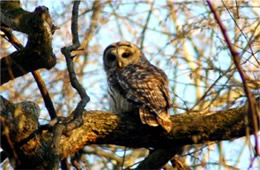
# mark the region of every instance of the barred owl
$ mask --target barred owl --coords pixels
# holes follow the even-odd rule
[[[120,114],[127,112],[138,112],[142,123],[151,126],[160,126],[168,132],[170,132],[172,125],[170,118],[169,110],[171,102],[168,87],[168,80],[166,74],[160,69],[150,63],[139,48],[132,43],[125,41],[120,41],[110,45],[104,50],[103,59],[105,73],[106,71],[108,87],[109,105],[112,112]]]

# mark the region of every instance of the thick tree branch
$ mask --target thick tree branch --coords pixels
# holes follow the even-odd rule
[[[164,149],[192,144],[205,143],[209,141],[214,141],[229,140],[245,136],[247,127],[252,135],[253,131],[252,119],[246,120],[249,110],[247,104],[243,107],[205,114],[201,113],[197,113],[181,114],[172,116],[173,128],[170,134],[166,133],[160,128],[150,127],[142,124],[137,116],[127,113],[124,115],[117,115],[111,112],[99,111],[85,111],[83,114],[84,124],[80,127],[73,130],[70,136],[66,136],[62,135],[58,145],[61,150],[60,155],[55,155],[49,151],[52,144],[53,133],[48,131],[38,132],[37,120],[32,112],[23,113],[27,119],[13,118],[14,112],[18,113],[16,106],[5,100],[0,115],[10,122],[19,122],[25,126],[18,130],[16,126],[8,126],[9,133],[16,150],[18,157],[21,162],[29,162],[33,166],[46,166],[43,168],[49,168],[53,166],[53,162],[50,162],[49,157],[57,157],[62,160],[86,145],[95,144],[112,144],[136,148],[144,147],[149,148]],[[6,153],[11,157],[13,153],[5,139],[5,137],[0,145]],[[2,122],[1,123],[1,129],[6,128]],[[25,140],[28,136],[32,136],[29,140]],[[3,132],[2,137],[7,136]],[[36,134],[33,136],[28,134]]]
[[[40,74],[37,70],[33,71],[32,70],[32,74],[37,84],[42,96],[46,107],[48,111],[51,118],[52,119],[53,119],[58,116],[57,115],[55,109],[48,91],[45,83],[42,79],[41,75]],[[18,50],[20,50],[24,48],[24,47],[21,43],[13,34],[10,29],[3,27],[1,29],[5,34],[4,36],[7,40],[10,43]]]
[[[140,163],[136,169],[159,169],[163,167],[168,161],[172,159],[174,155],[178,153],[182,148],[183,147],[176,145],[178,146],[174,146],[171,148],[166,148],[168,149],[162,148],[163,149],[158,149],[150,153],[146,159]]]
[[[34,12],[28,12],[23,10],[20,6],[20,1],[1,1],[1,14],[0,21],[1,29],[9,28],[15,30],[28,34],[28,41],[26,47],[11,54],[1,59],[1,85],[15,78],[26,74],[31,71],[36,70],[40,68],[45,68],[49,69],[53,67],[56,63],[56,59],[52,51],[52,34],[56,27],[52,25],[50,16],[47,8],[42,6],[36,8]]]

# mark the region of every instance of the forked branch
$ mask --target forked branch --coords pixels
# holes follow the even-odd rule
[[[206,143],[210,141],[230,140],[248,135],[246,132],[248,128],[251,135],[253,132],[252,118],[246,119],[249,110],[247,103],[244,107],[209,113],[192,113],[175,115],[171,117],[173,125],[172,131],[169,134],[164,132],[162,128],[156,128],[148,126],[142,124],[138,117],[130,113],[123,115],[117,115],[113,113],[104,111],[84,111],[83,116],[84,124],[78,128],[73,130],[70,136],[61,134],[58,146],[62,146],[58,156],[60,161],[87,145],[94,144],[112,144],[130,147],[131,148],[138,148],[143,147],[147,148],[164,149],[171,148],[175,146],[181,146],[193,144],[199,144]],[[34,114],[30,112],[21,112],[27,118],[18,117],[14,118],[9,114],[20,113],[16,106],[5,100],[3,102],[1,114],[1,128],[3,129],[6,120],[11,125],[17,122],[25,125],[21,128],[28,128],[17,131],[17,126],[9,126],[9,133],[14,145],[20,147],[15,147],[19,160],[30,165],[45,166],[49,168],[53,165],[48,158],[56,155],[49,151],[53,143],[52,138],[54,133],[50,131],[39,131],[37,124],[38,124]],[[5,152],[9,153],[9,157],[12,156],[12,151],[8,145],[3,145],[7,143],[3,137],[2,147]],[[0,135],[5,136],[8,134],[3,133]],[[30,136],[32,137],[28,140],[25,140]],[[24,156],[25,152],[29,155]],[[259,98],[257,101],[259,106]],[[20,141],[27,141],[22,143]],[[29,134],[34,134],[33,136]]]

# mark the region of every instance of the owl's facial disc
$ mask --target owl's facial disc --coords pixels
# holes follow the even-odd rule
[[[121,45],[116,48],[118,63],[119,68],[122,68],[127,66],[131,64],[137,64],[140,60],[142,56],[142,53],[138,47],[131,45]]]
[[[104,64],[106,69],[124,68],[125,67],[131,64],[135,64],[139,62],[143,55],[139,48],[133,44],[129,42],[123,41],[119,42],[117,42],[110,45],[105,49],[104,54]]]
[[[133,57],[133,52],[130,50],[132,49],[126,46],[119,46],[116,50],[117,54],[118,66],[120,68],[124,67],[132,63],[133,63],[134,55]]]

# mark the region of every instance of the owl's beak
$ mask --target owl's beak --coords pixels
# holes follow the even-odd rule
[[[118,57],[117,57],[118,63],[118,67],[121,68],[122,68],[123,64]],[[120,56],[119,55],[119,48],[117,46],[115,50],[116,56]]]
[[[122,68],[123,64],[121,61],[118,61],[118,64],[119,68]]]

